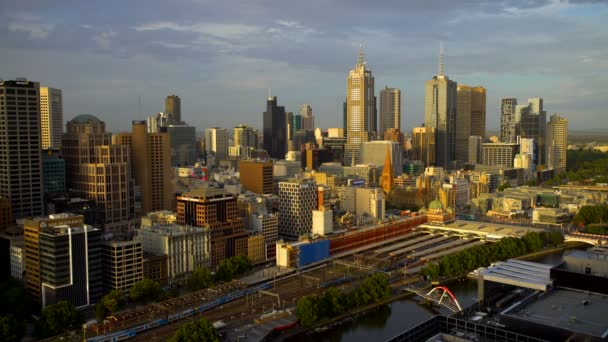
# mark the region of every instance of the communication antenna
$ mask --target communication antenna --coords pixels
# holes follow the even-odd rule
[[[141,96],[138,96],[138,119],[141,119],[142,118],[141,109]]]
[[[363,49],[363,44],[360,44],[359,48],[358,57],[357,65],[364,65],[366,64],[365,59],[365,55]]]
[[[444,50],[443,41],[440,41],[439,61],[438,71],[438,75],[440,76],[444,76],[445,62],[445,57]]]

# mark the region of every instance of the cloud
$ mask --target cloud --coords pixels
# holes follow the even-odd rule
[[[41,39],[45,38],[49,35],[51,27],[53,26],[34,23],[29,23],[25,22],[21,23],[15,22],[9,22],[8,27],[9,31],[14,32],[19,32],[19,31],[27,33],[31,39]]]
[[[209,23],[199,23],[186,25],[168,21],[160,21],[162,22],[149,23],[132,27],[136,32],[157,31],[165,30],[189,33],[198,33],[224,39],[239,39],[253,34],[259,32],[259,28],[254,26],[239,24]]]
[[[118,33],[112,30],[107,30],[109,31],[104,31],[99,33],[95,35],[93,39],[101,49],[109,50],[110,49],[112,44],[112,40],[117,34]]]

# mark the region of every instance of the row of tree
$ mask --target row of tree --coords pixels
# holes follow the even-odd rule
[[[188,288],[193,291],[201,290],[212,286],[220,282],[227,282],[251,270],[252,266],[251,262],[246,256],[237,256],[227,259],[221,260],[216,271],[213,275],[208,268],[203,267],[196,269],[188,280]]]
[[[608,223],[608,203],[602,203],[602,204],[590,206],[586,205],[580,208],[579,212],[575,215],[572,222],[576,225],[581,226],[586,226],[592,224],[601,224]]]
[[[196,322],[190,322],[183,324],[169,340],[169,342],[220,342],[219,336],[216,330],[211,322],[204,318]]]
[[[25,333],[25,323],[29,316],[34,313],[39,314],[37,307],[32,300],[22,282],[10,277],[0,283],[0,341],[20,341]]]
[[[366,278],[360,287],[349,292],[343,292],[333,287],[328,289],[322,296],[312,295],[302,297],[298,302],[296,308],[295,313],[299,320],[301,325],[308,327],[325,318],[332,318],[359,306],[371,304],[390,297],[391,291],[388,281],[385,275],[377,273]]]
[[[441,277],[447,277],[465,274],[480,267],[485,267],[498,260],[504,260],[525,254],[525,253],[538,251],[547,245],[560,245],[563,241],[563,237],[561,233],[557,232],[545,232],[539,233],[533,232],[529,232],[523,238],[506,237],[494,243],[479,245],[461,251],[455,254],[445,256],[438,262],[433,262],[426,265],[421,271],[421,275],[427,278],[434,279]]]
[[[128,298],[122,291],[114,290],[104,296],[96,306],[96,316],[99,321],[103,320],[107,315],[123,309],[129,301],[134,303],[143,304],[160,300],[168,299],[177,295],[176,289],[162,289],[160,284],[149,279],[145,279],[133,285],[129,292]],[[216,274],[212,274],[208,268],[203,267],[196,269],[188,280],[188,288],[193,291],[200,290],[210,287],[220,282],[228,281],[245,273],[250,270],[252,266],[250,260],[244,256],[237,256],[220,261]]]
[[[578,182],[589,179],[593,179],[593,183],[601,183],[608,182],[608,153],[591,150],[567,150],[567,169],[566,178],[571,181]]]

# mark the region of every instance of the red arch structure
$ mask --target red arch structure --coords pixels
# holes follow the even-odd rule
[[[442,303],[447,294],[455,305],[458,310],[457,311],[461,311],[462,309],[458,301],[451,291],[446,287],[444,286],[437,286],[429,291],[426,295],[428,299],[435,298],[431,295],[436,291],[442,291],[441,295],[438,301],[437,300],[438,304],[442,305]],[[454,311],[455,311],[451,306],[443,304],[445,306],[449,308]]]

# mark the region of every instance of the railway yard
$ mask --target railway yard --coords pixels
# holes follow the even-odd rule
[[[351,254],[324,261],[297,272],[249,285],[239,281],[235,281],[158,303],[137,307],[108,318],[104,323],[91,326],[86,330],[87,339],[92,342],[128,339],[135,341],[154,340],[162,341],[171,336],[180,325],[190,320],[197,320],[204,317],[213,322],[221,321],[225,323],[225,334],[229,340],[255,340],[248,331],[256,328],[262,317],[268,317],[270,313],[279,313],[283,310],[292,308],[303,295],[320,294],[332,286],[347,290],[354,288],[368,275],[373,272],[385,272],[395,286],[402,282],[406,276],[411,278],[428,262],[484,242],[477,236],[464,236],[422,229],[414,229],[386,243],[375,244],[368,249],[358,249]]]

